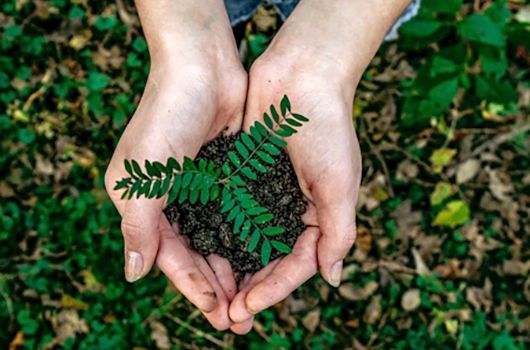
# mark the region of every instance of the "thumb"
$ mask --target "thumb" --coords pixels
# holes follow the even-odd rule
[[[124,239],[125,249],[125,276],[127,281],[133,282],[145,276],[150,270],[155,260],[159,245],[159,236],[158,227],[162,213],[162,205],[160,200],[153,201],[152,199],[140,198],[127,201],[122,219],[121,228]]]
[[[325,188],[315,189],[315,202],[321,235],[317,247],[317,254],[320,272],[324,279],[328,281],[331,285],[336,287],[340,284],[341,278],[343,261],[355,241],[356,235],[355,210],[356,194],[353,186],[342,187],[343,189],[350,187],[350,189],[339,192],[336,191],[337,187],[337,181],[325,181],[333,184],[333,189],[329,188]]]

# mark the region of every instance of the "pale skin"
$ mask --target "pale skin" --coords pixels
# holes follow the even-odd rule
[[[146,275],[155,262],[180,292],[199,308],[214,327],[220,330],[230,329],[239,335],[251,331],[254,315],[282,300],[318,271],[333,286],[339,286],[343,260],[355,241],[355,205],[361,177],[361,156],[351,117],[355,88],[363,72],[391,26],[409,4],[411,0],[338,0],[334,1],[302,0],[280,29],[267,50],[254,64],[248,76],[238,58],[236,46],[223,2],[219,0],[188,1],[180,0],[161,0],[156,2],[137,0],[136,4],[149,48],[151,59],[151,69],[141,102],[120,140],[106,174],[106,188],[122,217],[122,228],[125,244],[125,273],[127,280],[132,282]],[[303,218],[308,227],[298,240],[291,254],[276,260],[237,286],[229,262],[217,256],[203,257],[193,251],[175,226],[171,227],[162,212],[166,200],[119,200],[120,193],[113,191],[115,181],[125,176],[122,159],[153,160],[165,161],[169,156],[195,156],[203,144],[220,134],[248,128],[271,104],[278,104],[284,93],[290,97],[293,111],[310,117],[310,122],[289,140],[287,149],[301,188],[310,203]]]

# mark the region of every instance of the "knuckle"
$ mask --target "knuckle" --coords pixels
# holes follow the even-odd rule
[[[145,229],[142,225],[129,219],[125,218],[121,223],[121,230],[124,237],[128,245],[135,247],[141,248]]]

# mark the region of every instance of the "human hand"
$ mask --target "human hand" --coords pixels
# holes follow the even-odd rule
[[[246,129],[266,111],[271,103],[277,104],[284,93],[290,97],[293,111],[307,116],[311,121],[289,138],[287,149],[301,187],[309,202],[304,218],[307,228],[299,238],[290,255],[276,260],[251,277],[234,298],[230,307],[230,316],[234,323],[252,319],[252,315],[282,300],[317,271],[317,266],[322,275],[330,284],[337,286],[340,282],[342,262],[355,240],[355,208],[361,177],[361,156],[351,117],[354,91],[363,73],[391,26],[412,0],[347,1],[325,2],[317,0],[305,0],[298,5],[279,31],[264,54],[260,56],[251,69],[244,125]]]
[[[319,270],[322,276],[333,286],[339,286],[343,260],[354,242],[356,233],[355,220],[355,206],[361,178],[361,156],[351,117],[354,87],[350,80],[342,78],[331,63],[323,70],[297,60],[291,67],[284,56],[268,51],[251,68],[245,118],[243,123],[245,130],[257,120],[261,121],[263,112],[269,109],[270,104],[278,104],[284,93],[289,96],[293,111],[308,117],[309,121],[292,136],[288,140],[287,150],[297,176],[300,186],[308,201],[307,211],[303,218],[307,228],[299,238],[291,254],[273,262],[251,277],[249,281],[237,294],[230,307],[230,317],[235,322],[243,322],[259,312],[282,300]]]
[[[124,159],[136,159],[141,165],[145,159],[164,162],[169,156],[181,160],[185,155],[194,158],[202,145],[224,131],[233,132],[240,129],[247,86],[247,76],[237,56],[237,52],[228,21],[225,21],[226,34],[218,30],[208,35],[203,33],[191,39],[188,32],[185,39],[173,37],[173,33],[163,33],[163,40],[155,41],[149,33],[148,26],[143,22],[151,53],[151,65],[150,72],[140,104],[120,139],[106,173],[105,184],[108,192],[122,217],[122,231],[125,243],[125,274],[128,281],[133,282],[146,275],[156,260],[158,266],[182,294],[201,310],[216,329],[225,329],[234,325],[228,317],[228,308],[237,288],[230,264],[226,260],[216,256],[204,258],[190,248],[186,238],[180,235],[176,226],[171,227],[162,211],[165,205],[165,197],[158,200],[144,198],[127,200],[120,200],[121,193],[113,190],[116,181],[127,176],[123,166]],[[240,326],[248,328],[248,322]],[[216,30],[216,23],[210,23]],[[140,13],[142,9],[138,1]]]

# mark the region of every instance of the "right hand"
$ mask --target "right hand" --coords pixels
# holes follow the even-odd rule
[[[228,316],[228,307],[237,290],[236,283],[229,262],[217,256],[204,258],[189,247],[187,239],[179,234],[177,225],[172,227],[162,211],[165,206],[166,197],[159,199],[120,199],[121,191],[113,191],[116,181],[128,176],[124,167],[124,159],[137,160],[142,166],[145,160],[165,162],[168,157],[174,157],[180,161],[186,156],[194,158],[203,144],[219,135],[222,131],[229,133],[240,130],[247,87],[247,75],[237,57],[236,50],[225,55],[208,55],[198,49],[195,55],[192,50],[180,55],[176,53],[166,60],[152,60],[152,66],[140,104],[121,137],[108,167],[105,177],[106,189],[122,217],[121,227],[125,243],[125,274],[128,281],[133,282],[147,275],[156,259],[157,265],[183,295],[201,310],[216,329],[223,330],[231,327],[249,329],[253,320],[235,326]],[[229,62],[217,62],[220,56],[225,60],[230,57]]]

